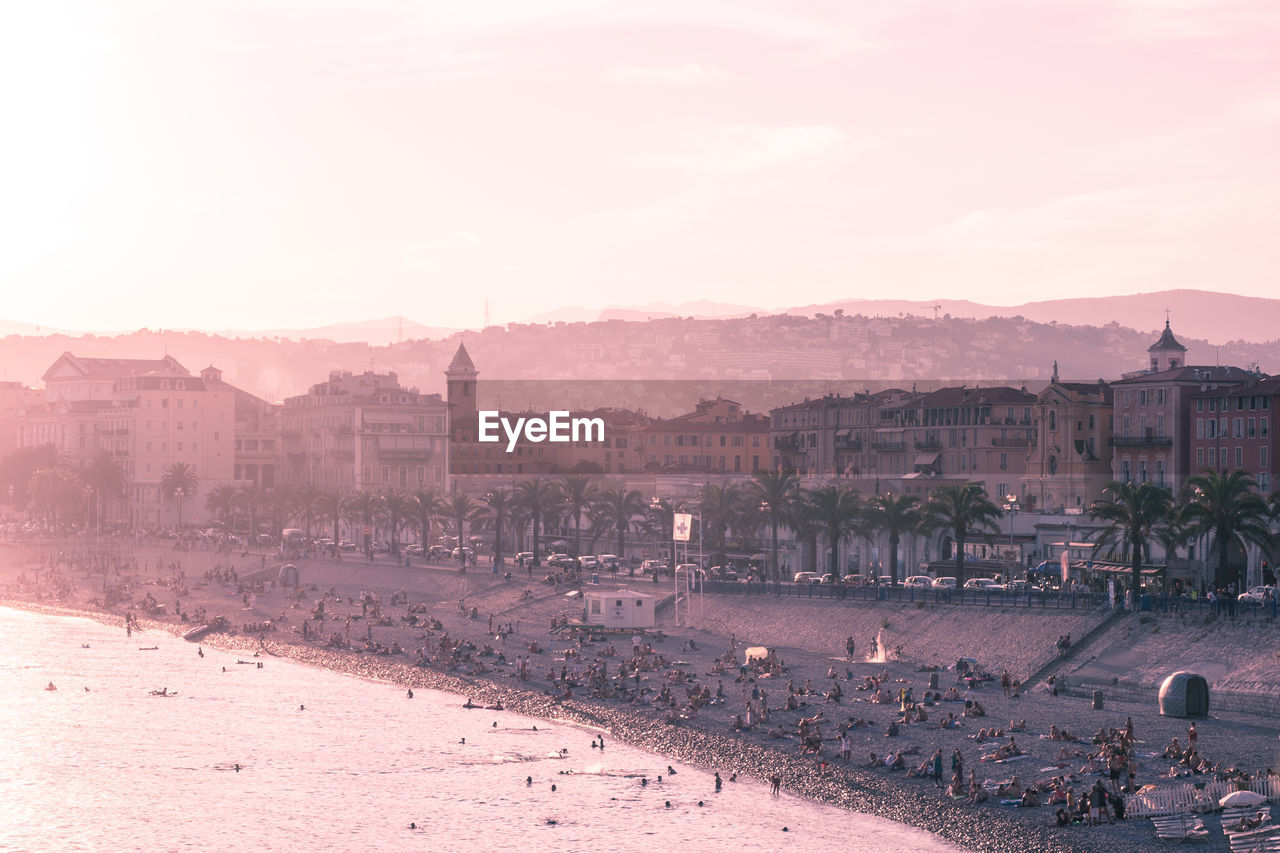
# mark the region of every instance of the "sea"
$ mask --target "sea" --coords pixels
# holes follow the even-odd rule
[[[717,795],[712,772],[624,744],[603,733],[501,711],[463,708],[463,697],[424,689],[415,692],[277,658],[203,648],[158,631],[127,633],[91,620],[0,609],[0,851],[361,851],[365,850],[532,851],[548,850],[663,851],[953,851],[961,849],[912,827],[787,795],[772,796],[765,782],[728,778]]]

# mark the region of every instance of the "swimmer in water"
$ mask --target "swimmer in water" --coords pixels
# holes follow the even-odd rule
[[[526,779],[526,784],[527,786],[531,786],[532,782],[532,778],[533,777],[529,776]]]
[[[671,765],[668,765],[668,775],[671,776],[676,775],[676,771],[674,769]]]
[[[235,773],[236,772],[240,772],[241,768],[239,764],[237,762],[234,766]]]
[[[408,689],[407,694],[407,698],[413,699],[414,695],[412,689]]]
[[[203,659],[204,655],[201,647],[198,647],[198,656]]]
[[[45,690],[49,691],[53,691],[57,690],[56,686],[51,680],[46,687]]]

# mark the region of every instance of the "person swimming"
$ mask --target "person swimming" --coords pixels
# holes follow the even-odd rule
[[[47,691],[55,691],[58,689],[54,683],[51,680],[44,689]]]
[[[668,770],[668,775],[671,776],[676,775],[677,770],[676,772],[674,769],[671,765],[668,765],[667,772]]]

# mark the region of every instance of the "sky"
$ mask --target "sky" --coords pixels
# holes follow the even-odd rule
[[[474,327],[516,321],[566,306],[598,307],[696,300],[775,307],[857,298],[966,298],[994,304],[1187,287],[1272,296],[1280,260],[1280,5],[1270,0],[895,0],[891,2],[729,0],[418,0],[41,1],[0,8],[0,246],[1,318],[69,329],[295,328],[400,315],[431,326]]]

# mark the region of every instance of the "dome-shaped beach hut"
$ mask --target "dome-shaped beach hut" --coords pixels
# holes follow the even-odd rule
[[[1201,675],[1185,671],[1178,671],[1168,676],[1161,685],[1159,692],[1159,707],[1161,715],[1178,717],[1199,716],[1207,716],[1209,709],[1209,690],[1207,680]]]

